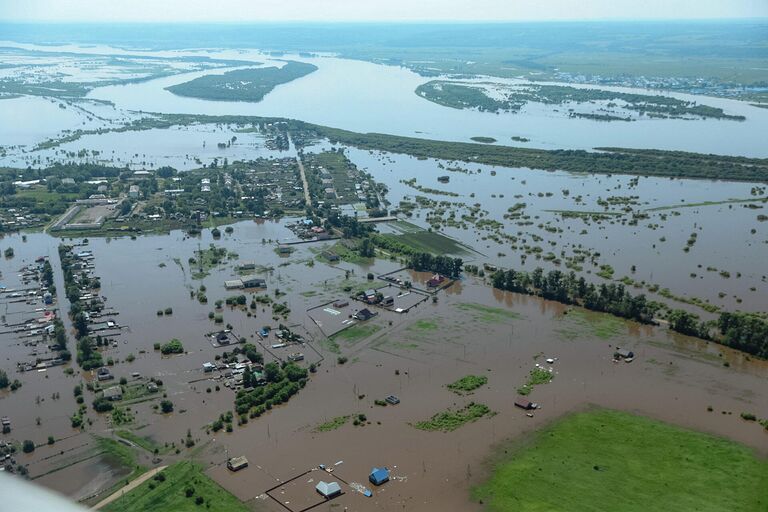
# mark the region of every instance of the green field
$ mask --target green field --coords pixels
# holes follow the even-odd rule
[[[186,461],[174,464],[160,473],[165,477],[165,481],[159,481],[157,475],[102,509],[106,512],[161,512],[170,511],[179,512],[204,510],[214,512],[244,512],[250,510],[234,496],[225,490],[205,475],[200,465]],[[187,497],[187,489],[193,489],[192,496]],[[203,503],[196,504],[197,497],[202,497]]]
[[[448,237],[436,232],[424,231],[419,231],[397,235],[389,234],[385,234],[377,235],[377,239],[381,237],[397,242],[417,252],[426,252],[434,254],[445,254],[456,255],[467,254],[469,251],[460,243]]]
[[[352,345],[374,334],[380,330],[382,326],[374,324],[356,324],[336,334],[332,337],[333,341],[343,341],[350,345]]]
[[[474,320],[486,323],[497,323],[522,318],[520,314],[516,312],[507,309],[494,307],[475,303],[459,303],[455,307],[470,314]]]
[[[573,415],[538,433],[533,443],[523,447],[509,458],[497,461],[491,479],[473,490],[473,499],[483,501],[493,512],[564,511],[696,511],[703,512],[768,510],[768,462],[759,459],[746,448],[730,441],[682,429],[646,418],[614,411],[601,410]]]

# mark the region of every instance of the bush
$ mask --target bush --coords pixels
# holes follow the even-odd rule
[[[174,338],[161,346],[160,349],[161,353],[165,355],[172,354],[179,354],[184,352],[183,346],[180,340]]]
[[[756,421],[757,417],[752,413],[742,412],[740,416],[741,416],[741,418],[747,421]]]
[[[195,493],[195,489],[192,487],[187,487],[185,490],[185,495],[187,498],[191,498]]]
[[[162,400],[160,404],[161,411],[166,414],[169,413],[173,412],[174,407],[172,402],[169,400]]]
[[[35,446],[34,442],[30,440],[24,440],[22,446],[22,451],[25,453],[30,453],[34,451],[36,447]]]
[[[195,499],[195,504],[198,505],[202,505],[204,502],[204,498],[201,496],[197,496]]]
[[[341,365],[345,364],[348,360],[348,358],[344,356],[340,356],[337,358],[337,362],[340,366]]]
[[[167,315],[172,315],[173,313],[173,311],[171,307],[167,307],[166,309],[165,307],[164,314]]]

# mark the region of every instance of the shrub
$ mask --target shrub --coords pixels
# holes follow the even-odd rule
[[[174,407],[172,402],[169,400],[162,400],[160,404],[161,411],[166,414],[169,413],[173,412]]]
[[[348,358],[344,356],[339,356],[337,359],[338,364],[342,365],[346,363],[348,360]]]
[[[35,446],[34,442],[30,440],[24,440],[22,446],[22,451],[25,453],[30,453],[34,451],[36,447]]]
[[[195,493],[195,489],[192,487],[187,487],[185,490],[185,495],[187,498],[191,498]]]
[[[162,354],[179,354],[184,352],[183,346],[180,340],[174,338],[161,346],[160,350]]]
[[[173,311],[171,307],[167,307],[166,309],[165,307],[164,314],[167,315],[172,315],[173,313]]]
[[[740,416],[741,416],[741,418],[747,421],[756,421],[757,417],[752,413],[742,412]]]

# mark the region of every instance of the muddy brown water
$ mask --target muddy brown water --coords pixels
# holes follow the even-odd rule
[[[338,341],[348,362],[341,366],[321,342],[311,344],[325,357],[305,389],[284,405],[232,432],[206,433],[205,426],[232,406],[234,394],[225,388],[209,393],[201,365],[226,349],[214,349],[203,334],[216,328],[208,318],[216,300],[240,293],[223,290],[223,281],[234,277],[234,260],[215,269],[202,281],[192,279],[187,261],[196,249],[212,242],[238,252],[239,258],[274,269],[264,273],[270,297],[280,288],[292,312],[286,323],[319,341],[321,334],[304,313],[308,308],[345,295],[342,286],[365,287],[367,272],[386,273],[398,269],[397,262],[378,261],[372,266],[308,264],[321,246],[302,245],[286,260],[278,257],[270,241],[290,237],[283,224],[246,222],[235,225],[234,233],[214,242],[206,232],[201,239],[186,238],[180,233],[131,239],[92,239],[89,245],[108,305],[121,313],[114,318],[126,328],[104,355],[122,361],[131,353],[137,357],[133,363],[120,362],[112,370],[118,378],[135,372],[161,378],[176,411],[166,416],[155,412],[150,401],[133,406],[136,433],[162,444],[181,441],[188,429],[197,442],[197,454],[210,476],[240,498],[272,511],[282,508],[263,492],[320,464],[339,464],[331,476],[315,471],[272,493],[279,501],[311,502],[317,480],[338,478],[366,485],[370,467],[383,465],[392,469],[393,479],[368,499],[345,486],[346,495],[331,502],[357,510],[475,510],[479,505],[468,502],[468,490],[487,476],[486,459],[509,440],[519,439],[570,412],[596,406],[626,410],[741,442],[768,457],[768,436],[759,425],[739,419],[742,410],[761,414],[768,409],[768,365],[726,348],[647,327],[568,309],[560,304],[494,290],[472,278],[462,280],[404,315],[384,311],[371,321],[382,328],[365,340]],[[15,344],[12,336],[2,335],[2,367],[23,382],[21,390],[0,394],[0,413],[12,417],[14,429],[5,439],[32,439],[40,446],[33,454],[17,456],[37,482],[79,499],[114,485],[125,474],[98,456],[91,434],[112,436],[107,418],[88,411],[93,423],[83,434],[70,428],[69,417],[76,409],[72,387],[90,375],[65,376],[62,367],[16,375],[15,361],[27,357],[28,348]],[[25,244],[18,236],[6,237],[1,244],[14,246],[16,258],[0,262],[5,286],[15,286],[16,270],[40,255],[51,255],[59,290],[63,290],[56,247],[59,241],[42,234],[30,234]],[[447,433],[420,431],[410,425],[450,407],[460,407],[471,401],[486,403],[496,414]],[[532,419],[513,406],[516,392],[535,363],[556,356],[554,381],[534,388],[531,398],[543,405]],[[238,333],[256,341],[255,331],[267,324],[276,325],[269,310],[258,309],[253,318],[224,306],[222,314]],[[489,384],[469,396],[457,396],[444,386],[467,374],[486,375]],[[366,414],[366,426],[354,426],[351,421],[334,431],[318,433],[315,427],[338,416]],[[153,343],[174,337],[183,341],[187,354],[164,358],[152,350]],[[633,349],[638,357],[632,364],[615,364],[610,360],[616,345]],[[247,455],[251,466],[233,475],[224,467],[226,456]],[[398,406],[378,407],[372,401],[394,393],[402,399]],[[207,286],[208,306],[191,299],[188,290]],[[155,311],[171,306],[174,315],[158,317]],[[312,350],[304,349],[310,363],[321,359]],[[44,445],[49,434],[59,440],[51,447]],[[179,458],[172,453],[162,456],[165,464]],[[356,271],[344,284],[345,269]],[[60,308],[69,308],[60,292]],[[11,304],[6,315],[16,314]]]

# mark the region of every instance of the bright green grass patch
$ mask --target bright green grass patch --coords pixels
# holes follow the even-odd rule
[[[313,429],[313,432],[326,432],[330,431],[335,430],[346,424],[350,417],[348,414],[344,416],[339,416],[318,425]]]
[[[334,335],[332,340],[341,340],[351,345],[352,345],[372,335],[377,332],[382,328],[380,325],[372,324],[356,324]]]
[[[495,323],[522,318],[521,314],[502,308],[498,308],[475,303],[462,303],[456,305],[457,308],[463,311],[470,313],[474,320]]]
[[[531,393],[534,387],[534,386],[551,382],[555,375],[544,369],[539,367],[534,367],[529,374],[527,382],[524,385],[517,389],[518,394],[523,395],[527,395]]]
[[[436,232],[424,231],[416,231],[398,235],[390,234],[383,234],[378,236],[391,239],[417,252],[426,252],[434,254],[445,254],[458,255],[470,253],[461,243],[460,243],[448,237]]]
[[[447,388],[458,394],[467,394],[487,384],[488,378],[484,376],[468,375],[448,385]]]
[[[768,463],[758,459],[745,447],[726,440],[682,429],[646,418],[614,411],[595,411],[570,416],[538,434],[535,443],[497,464],[490,481],[472,490],[473,499],[482,500],[491,512],[588,511],[636,512],[671,510],[708,512],[768,510]]]
[[[414,427],[421,430],[449,432],[457,429],[466,423],[473,422],[485,416],[491,416],[495,414],[488,406],[478,403],[471,403],[461,409],[457,410],[448,410],[435,414],[428,420],[415,423]]]
[[[200,465],[187,461],[174,464],[166,469],[162,473],[165,477],[165,481],[158,481],[153,477],[125,495],[103,508],[104,512],[163,512],[167,511],[182,512],[203,511],[220,512],[247,512],[249,508],[207,476]],[[188,488],[193,490],[190,497],[185,496]],[[197,497],[201,497],[203,501],[200,505],[196,504]]]
[[[591,312],[579,309],[572,309],[560,319],[567,325],[564,328],[556,330],[564,337],[570,340],[577,339],[586,335],[589,335],[603,339],[611,339],[625,332],[626,330],[626,321],[608,314],[596,312]]]

